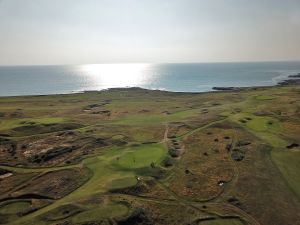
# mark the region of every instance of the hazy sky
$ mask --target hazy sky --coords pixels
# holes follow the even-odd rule
[[[67,64],[125,62],[196,62],[219,61],[249,61],[300,60],[300,0],[0,0],[0,64],[4,65],[13,64]]]

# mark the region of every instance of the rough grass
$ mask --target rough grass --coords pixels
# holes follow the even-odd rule
[[[273,96],[264,95],[260,95],[255,97],[257,98],[255,99],[260,100],[264,100],[262,101],[267,100],[272,100],[276,98]]]
[[[65,118],[57,117],[47,117],[43,118],[37,118],[19,119],[10,119],[0,120],[0,130],[5,130],[14,128],[27,125],[30,124],[46,124],[57,123],[61,123],[67,121]]]
[[[240,221],[241,220],[233,219],[214,219],[212,220],[208,220],[200,222],[199,225],[242,225],[245,224]]]
[[[18,201],[20,202],[15,202],[9,203],[6,205],[0,207],[0,213],[3,214],[15,214],[23,212],[29,209],[31,205],[30,202],[26,201]]]
[[[93,221],[98,221],[104,219],[115,218],[126,215],[128,212],[128,208],[124,205],[122,204],[110,203],[101,206],[89,209],[78,214],[71,218],[74,223],[79,223]]]
[[[129,125],[146,125],[157,124],[166,122],[181,121],[187,118],[190,118],[195,116],[199,114],[199,111],[194,109],[190,109],[192,110],[187,110],[175,112],[169,115],[161,113],[159,114],[151,114],[146,116],[142,115],[140,115],[128,116],[121,120],[115,122],[116,124]]]
[[[279,150],[276,150],[272,151],[272,157],[274,161],[286,180],[288,184],[293,191],[298,197],[299,200],[300,198],[300,178],[299,174],[300,160],[300,152],[298,151]]]

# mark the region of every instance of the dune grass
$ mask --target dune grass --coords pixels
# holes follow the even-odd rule
[[[67,119],[60,117],[46,117],[42,118],[31,118],[25,119],[27,118],[17,119],[8,119],[0,120],[0,130],[12,129],[18,127],[23,126],[27,126],[31,124],[44,124],[61,123],[67,121]]]
[[[108,204],[100,205],[99,207],[95,207],[82,212],[72,217],[72,221],[75,223],[80,223],[92,221],[98,221],[102,219],[115,218],[125,215],[128,213],[128,209],[125,205],[121,204],[114,203],[110,203]]]
[[[150,114],[146,116],[144,115],[131,115],[126,117],[121,120],[117,120],[114,122],[115,124],[126,125],[146,125],[157,124],[166,122],[181,121],[187,118],[193,117],[198,115],[199,114],[199,110],[195,109],[189,109],[191,110],[187,110],[175,112],[168,115],[168,114],[159,113],[155,114]]]
[[[30,203],[29,201],[19,201],[15,202],[9,203],[0,208],[0,213],[3,214],[16,214],[22,212],[23,212],[29,209],[31,204]]]
[[[241,220],[234,219],[216,219],[212,220],[202,221],[202,222],[198,224],[205,225],[242,225],[245,224],[240,221]]]
[[[274,150],[271,152],[273,160],[276,164],[280,171],[284,176],[289,186],[298,197],[299,201],[300,199],[300,178],[299,174],[300,162],[300,152],[298,151],[290,151],[279,149],[281,150]]]

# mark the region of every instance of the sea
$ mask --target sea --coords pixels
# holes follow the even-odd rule
[[[159,64],[95,64],[73,65],[56,65],[34,66],[0,66],[0,96],[16,96],[33,95],[64,94],[95,90],[100,90],[112,88],[137,87],[164,90],[178,92],[203,92],[212,91],[212,87],[237,87],[260,86],[270,86],[275,85],[279,82],[287,79],[289,75],[300,73],[300,62],[242,62],[238,63],[181,63]]]

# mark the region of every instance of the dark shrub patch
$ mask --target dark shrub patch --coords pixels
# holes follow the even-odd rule
[[[226,201],[229,201],[227,202],[238,207],[241,207],[241,203],[240,202],[237,198],[233,197],[230,198]]]
[[[71,153],[73,150],[77,149],[77,146],[59,147],[61,146],[57,147],[56,147],[43,154],[38,155],[34,155],[31,161],[35,163],[46,162],[52,159],[60,156],[67,153]]]
[[[287,146],[285,147],[289,149],[295,148],[300,146],[298,145],[300,144],[295,143],[293,143]]]
[[[242,146],[246,146],[251,144],[251,142],[247,141],[246,141],[241,140],[237,142],[236,146],[241,147]]]
[[[168,152],[171,157],[176,158],[174,157],[179,157],[180,153],[178,150],[174,149],[169,149],[169,151]]]
[[[171,158],[167,157],[167,158],[162,161],[164,162],[162,162],[164,167],[169,167],[173,166],[173,160]]]
[[[1,138],[0,136],[0,144],[4,144],[10,141],[10,140],[6,138]]]
[[[173,139],[177,137],[175,135],[171,135],[167,137]]]
[[[10,171],[3,169],[0,168],[0,176],[10,172]]]
[[[236,161],[242,161],[244,158],[245,157],[243,152],[239,149],[233,149],[232,153],[231,154],[231,158]]]
[[[95,144],[98,146],[107,146],[108,145],[106,141],[104,141],[106,140],[102,138],[98,138],[95,140]]]
[[[16,136],[20,136],[36,134],[40,134],[53,132],[67,130],[71,130],[80,128],[83,125],[72,123],[54,123],[50,124],[41,124],[27,125],[14,128],[11,130],[12,134]]]
[[[118,221],[117,224],[120,225],[154,225],[154,222],[149,219],[146,215],[143,209],[138,209],[134,211],[130,216],[123,220]]]
[[[231,150],[232,145],[231,144],[227,144],[225,148],[228,152]]]

